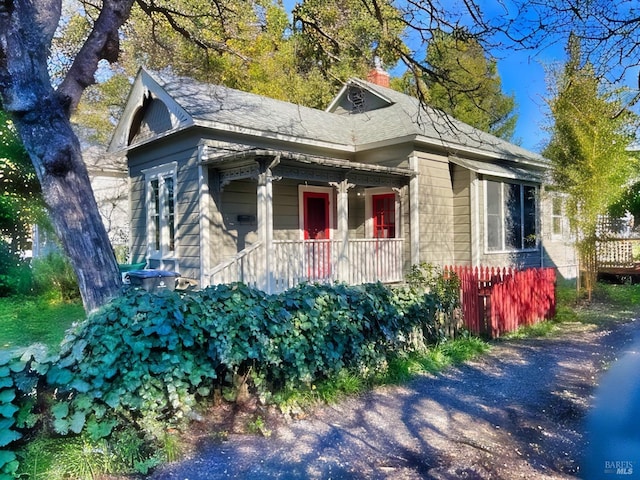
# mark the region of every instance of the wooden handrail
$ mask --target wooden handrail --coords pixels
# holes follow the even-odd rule
[[[210,274],[210,282],[213,283],[214,276],[231,267],[256,250],[263,244],[259,241],[237,253],[233,258],[214,267]]]

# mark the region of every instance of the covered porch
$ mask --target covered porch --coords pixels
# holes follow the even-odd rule
[[[226,155],[203,155],[203,165],[208,171],[207,195],[213,204],[201,229],[209,238],[204,238],[202,245],[212,245],[207,254],[203,253],[203,285],[236,282],[240,281],[269,293],[279,292],[303,282],[340,283],[358,284],[379,281],[385,283],[401,282],[410,263],[413,244],[404,239],[410,236],[409,189],[415,173],[408,168],[358,163],[352,161],[270,150],[250,150]],[[239,200],[255,202],[246,213],[239,214],[235,205]],[[222,232],[227,245],[220,248],[216,232]],[[244,194],[230,192],[241,185],[245,189]],[[233,255],[224,254],[235,248]]]

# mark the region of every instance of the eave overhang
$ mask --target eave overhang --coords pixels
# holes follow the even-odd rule
[[[468,159],[455,156],[449,156],[450,162],[481,175],[531,182],[538,184],[544,183],[546,170],[542,169],[538,169],[524,168],[520,165],[505,162],[497,163],[491,163]]]
[[[272,170],[273,174],[281,177],[302,180],[315,180],[325,182],[337,182],[348,180],[358,185],[369,186],[389,186],[400,187],[407,184],[410,178],[415,176],[417,172],[401,167],[393,167],[355,162],[347,160],[279,150],[259,149],[250,149],[209,158],[205,148],[201,156],[202,164],[218,170],[223,184],[235,179],[256,177],[260,171],[261,163]]]

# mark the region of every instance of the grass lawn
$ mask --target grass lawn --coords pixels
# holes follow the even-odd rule
[[[57,350],[66,330],[70,327],[73,322],[81,320],[86,317],[81,301],[67,302],[39,297],[10,297],[8,298],[0,298],[0,349],[7,349],[26,346],[38,342],[46,345],[53,350]]]
[[[633,285],[598,282],[593,294],[593,299],[590,304],[586,299],[586,292],[577,292],[575,287],[568,284],[557,285],[557,309],[556,316],[551,320],[537,323],[528,327],[523,327],[502,337],[504,339],[539,337],[549,336],[562,331],[563,324],[579,323],[596,327],[602,327],[614,322],[626,321],[636,318],[640,312],[640,284]]]

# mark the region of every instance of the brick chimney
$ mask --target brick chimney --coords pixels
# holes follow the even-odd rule
[[[375,65],[369,73],[366,80],[377,85],[388,88],[390,87],[390,77],[389,73],[384,70],[381,63],[380,59],[376,57],[375,61]]]

